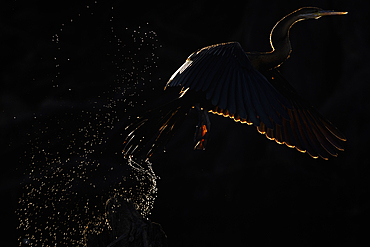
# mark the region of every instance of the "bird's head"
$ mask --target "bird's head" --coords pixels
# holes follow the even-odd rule
[[[329,10],[324,10],[320,8],[314,7],[305,7],[298,9],[282,18],[279,22],[276,23],[272,30],[270,34],[270,42],[273,52],[279,56],[273,64],[267,65],[276,67],[281,65],[289,56],[291,52],[291,47],[289,37],[289,31],[292,26],[296,23],[303,20],[316,19],[326,16],[343,15],[349,12],[344,12]]]
[[[347,14],[348,12],[335,11],[331,10],[324,10],[320,8],[314,7],[304,7],[302,8],[301,8],[292,13],[292,14],[297,15],[298,19],[297,17],[298,20],[317,19],[321,18],[322,16],[341,15]]]

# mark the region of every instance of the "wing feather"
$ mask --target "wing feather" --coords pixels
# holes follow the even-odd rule
[[[252,102],[252,95],[251,90],[250,83],[246,83],[247,79],[244,73],[240,72],[239,75],[241,76],[242,82],[241,82],[243,90],[244,96],[244,105],[247,111],[247,115],[249,120],[256,126],[258,126],[260,125],[260,121],[254,109],[254,106]]]
[[[244,105],[244,101],[243,98],[245,98],[245,92],[243,89],[243,85],[241,84],[245,83],[241,80],[240,72],[241,73],[238,69],[236,72],[236,81],[235,79],[236,87],[236,94],[235,98],[236,100],[237,112],[238,116],[242,119],[247,119],[247,113]]]
[[[184,82],[183,87],[188,88],[186,87],[190,87],[192,90],[198,83],[202,84],[202,80],[201,82],[200,79],[209,66],[209,63],[212,59],[213,58],[204,54],[199,54],[200,58],[195,61],[194,60],[194,65],[192,67],[191,74],[188,79]]]
[[[299,115],[302,120],[303,127],[305,131],[307,137],[312,147],[316,152],[319,156],[325,159],[328,159],[327,153],[324,152],[326,152],[322,147],[316,136],[312,130],[313,127],[311,125],[306,116],[302,110],[298,110],[298,113]]]
[[[256,88],[256,93],[257,91],[260,99],[260,102],[264,110],[267,114],[272,120],[274,122],[280,125],[282,124],[282,120],[273,107],[273,105],[280,105],[280,103],[275,100],[274,104],[270,103],[274,100],[272,98],[269,100],[265,93],[269,91],[264,89],[261,85],[263,85],[263,83],[258,83],[263,80],[265,79],[263,78],[259,78],[259,76],[256,72],[255,77],[255,81],[256,83],[254,84]]]
[[[232,69],[230,66],[221,66],[218,74],[218,78],[215,78],[214,82],[208,86],[209,87],[205,90],[206,94],[206,99],[211,101],[214,106],[217,106],[219,99],[221,95],[222,86],[226,77],[227,77],[228,71]],[[230,57],[227,57],[222,59],[226,62],[223,64],[228,64],[230,60]]]
[[[221,90],[219,91],[220,97],[219,101],[218,106],[223,109],[228,110],[226,107],[227,107],[228,97],[231,81],[232,76],[233,72],[234,69],[230,65],[230,69],[227,74],[223,81]]]
[[[310,144],[309,140],[307,138],[304,130],[301,121],[297,112],[297,110],[292,110],[293,114],[296,125],[298,129],[298,134],[299,132],[298,138],[300,139],[301,143],[303,146],[303,150],[306,150],[309,155],[314,158],[316,158],[318,157],[317,153],[312,147]]]
[[[227,97],[227,107],[224,108],[227,109],[228,109],[229,113],[232,115],[236,114],[236,103],[235,101],[237,93],[236,90],[237,72],[238,71],[233,70],[230,77],[230,82],[229,91]]]
[[[206,54],[198,54],[197,52],[193,52],[188,58],[184,65],[190,60],[191,64],[185,68],[185,69],[181,74],[177,74],[172,81],[169,82],[168,85],[169,86],[179,86],[185,87],[187,83],[191,82],[191,77],[199,71],[198,67],[201,65],[203,60],[206,56]],[[177,83],[176,79],[177,80],[179,81]]]
[[[284,118],[288,120],[290,120],[289,114],[288,113],[286,109],[287,108],[292,109],[292,107],[288,100],[283,97],[273,86],[269,84],[261,83],[260,85],[262,90],[264,91],[267,99],[270,104],[275,110],[280,115]],[[285,105],[286,108],[284,108]]]
[[[217,73],[220,72],[221,67],[224,61],[222,60],[224,59],[212,59],[209,64],[209,65],[199,80],[202,83],[199,83],[196,85],[194,87],[196,91],[201,91],[199,90],[205,91],[214,80]]]
[[[251,93],[252,103],[253,106],[260,120],[265,124],[267,128],[273,128],[273,126],[263,106],[264,103],[262,102],[261,101],[257,86],[258,81],[256,81],[256,78],[252,75],[254,74],[246,74],[246,76],[248,76],[250,82],[249,84]]]

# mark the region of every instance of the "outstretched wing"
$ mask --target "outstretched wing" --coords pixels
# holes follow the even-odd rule
[[[327,153],[336,156],[335,148],[341,150],[338,139],[345,140],[336,128],[318,114],[314,109],[307,106],[278,72],[271,71],[267,73],[278,73],[274,75],[270,74],[263,75],[252,66],[246,54],[238,42],[231,42],[205,47],[191,54],[186,61],[171,77],[167,83],[166,87],[181,87],[192,90],[205,92],[207,100],[211,102],[214,107],[210,112],[232,118],[236,121],[255,125],[260,133],[265,134],[267,138],[274,140],[278,143],[284,143],[290,147],[294,147],[300,151],[307,152],[313,157],[327,158]],[[283,80],[283,85],[278,84]]]
[[[339,150],[344,151],[341,141],[346,141],[345,136],[331,123],[326,119],[306,101],[300,97],[295,90],[279,72],[276,68],[263,73],[269,81],[284,97],[288,99],[292,106],[292,108],[287,110],[291,120],[287,121],[283,119],[283,126],[277,126],[272,130],[262,125],[258,127],[258,132],[265,134],[268,138],[273,139],[277,142],[283,142],[288,146],[293,147],[302,152],[306,152],[311,156],[315,158],[320,157],[324,159],[328,159],[329,155],[337,156]]]

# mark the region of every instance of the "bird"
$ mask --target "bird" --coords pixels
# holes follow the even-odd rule
[[[279,68],[290,56],[292,49],[289,37],[290,28],[296,23],[303,20],[318,19],[325,16],[343,15],[349,13],[324,9],[313,7],[303,7],[292,12],[276,23],[270,34],[270,43],[272,50],[268,52],[245,52],[239,42],[228,42],[208,46],[193,52],[168,80],[163,89],[173,95],[173,99],[144,113],[124,128],[123,154],[125,158],[140,157],[149,159],[158,148],[165,146],[174,134],[181,128],[181,124],[192,109],[199,113],[194,136],[194,149],[205,150],[210,134],[211,125],[208,114],[215,114],[230,118],[236,122],[255,126],[258,132],[279,144],[284,144],[288,147],[293,148],[314,158],[321,158],[325,160],[332,156],[336,158],[339,152],[344,150],[342,142],[346,141],[345,137],[330,121],[325,118],[305,100],[299,96],[297,92],[280,73]]]

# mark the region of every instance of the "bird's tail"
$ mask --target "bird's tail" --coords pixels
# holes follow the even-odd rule
[[[126,137],[124,143],[123,153],[125,158],[132,156],[136,158],[149,158],[158,147],[165,146],[184,120],[189,109],[187,106],[182,105],[181,99],[178,99],[146,112],[125,128],[125,133]]]

